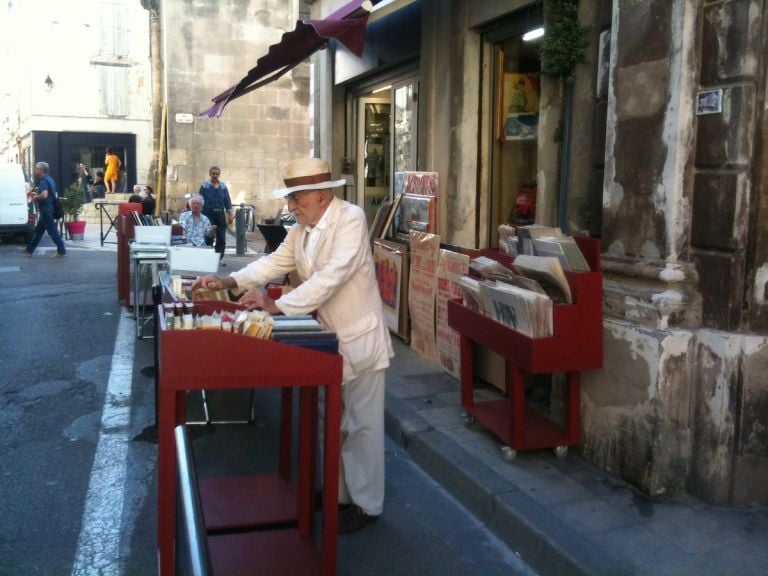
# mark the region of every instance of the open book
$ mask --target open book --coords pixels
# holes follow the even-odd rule
[[[562,266],[558,258],[526,255],[519,255],[514,261],[513,265],[518,274],[537,281],[554,303],[572,303],[572,294]]]

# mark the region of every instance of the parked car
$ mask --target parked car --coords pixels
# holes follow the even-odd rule
[[[37,219],[37,212],[35,204],[29,200],[28,192],[29,186],[25,179],[21,164],[0,164],[0,236],[22,235],[27,242],[32,238]]]

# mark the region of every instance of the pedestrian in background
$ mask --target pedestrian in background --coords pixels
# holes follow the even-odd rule
[[[107,193],[115,193],[117,190],[116,185],[120,175],[121,162],[118,156],[114,154],[111,146],[107,147],[105,162],[105,178],[107,189]]]
[[[92,195],[94,199],[104,199],[106,192],[106,187],[104,179],[104,173],[101,171],[97,171],[95,177],[94,182],[92,188]]]
[[[49,174],[49,165],[45,162],[38,162],[35,166],[35,175],[39,181],[31,199],[37,203],[38,211],[38,219],[33,237],[25,251],[29,256],[33,254],[46,230],[58,249],[52,256],[53,258],[66,256],[66,249],[57,227],[54,217],[54,207],[57,196],[56,186],[54,180]]]
[[[156,200],[153,195],[153,188],[147,184],[144,188],[145,192],[145,196],[142,201],[143,214],[146,215],[154,216],[155,211],[156,207]]]
[[[216,228],[215,239],[215,250],[219,255],[221,261],[225,252],[227,224],[233,221],[233,212],[231,200],[226,184],[220,180],[220,167],[212,166],[209,171],[209,179],[200,186],[199,194],[204,200],[203,213]],[[214,244],[214,238],[206,237],[206,243],[210,246]],[[222,262],[222,266],[226,265]]]
[[[82,161],[79,165],[79,180],[80,186],[83,192],[83,199],[85,203],[90,203],[92,200],[92,192],[91,190],[93,182],[92,176],[90,170]]]

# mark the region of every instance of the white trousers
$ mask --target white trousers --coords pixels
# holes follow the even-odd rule
[[[385,385],[385,369],[365,374],[346,383],[342,388],[341,449],[340,468],[339,503],[354,503],[363,509],[367,514],[378,515],[382,514],[385,486],[385,443],[384,420]]]

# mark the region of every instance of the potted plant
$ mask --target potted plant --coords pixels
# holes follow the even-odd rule
[[[77,219],[83,207],[84,201],[82,189],[76,184],[72,184],[65,189],[61,198],[65,215],[65,224],[70,239],[75,240],[83,240],[86,222]]]

